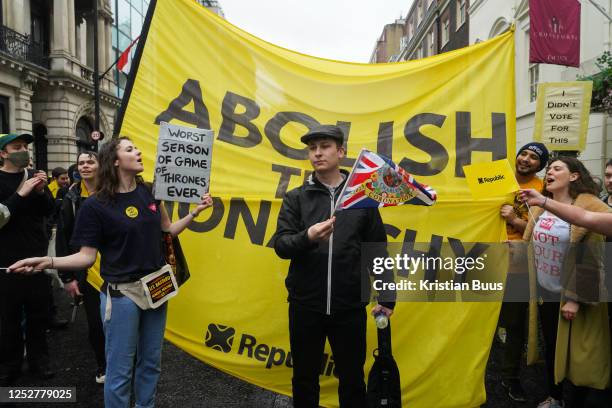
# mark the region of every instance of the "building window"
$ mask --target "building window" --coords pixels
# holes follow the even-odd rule
[[[449,18],[448,18],[443,21],[442,33],[442,37],[441,42],[443,47],[448,43],[449,39],[450,28],[449,25]]]
[[[539,64],[530,64],[529,69],[529,101],[532,102],[536,101],[537,97],[537,90],[539,79]]]
[[[457,0],[457,25],[456,23],[457,30],[465,23],[467,15],[467,1],[465,0]]]
[[[418,15],[417,22],[417,26],[422,22],[423,16],[423,1],[420,1],[417,6],[417,13],[418,11],[417,17]]]
[[[0,96],[0,132],[5,134],[10,132],[9,113],[9,98],[4,96]]]
[[[118,58],[121,54],[136,38],[140,34],[149,3],[149,0],[110,0],[114,18],[112,30],[112,44],[114,57]],[[127,81],[127,77],[122,73],[115,69],[114,75],[117,86],[117,96],[121,98],[124,93]]]
[[[41,124],[37,124],[33,126],[34,147],[34,167],[38,170],[42,170],[46,172],[48,169],[48,153],[47,145],[48,147],[47,134],[47,130],[45,126]]]
[[[434,33],[435,32],[431,31],[428,36],[428,41],[429,51],[428,55],[430,55],[431,56],[436,54],[435,44],[434,40],[435,41]]]

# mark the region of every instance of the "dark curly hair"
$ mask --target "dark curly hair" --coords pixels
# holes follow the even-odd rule
[[[574,157],[566,156],[559,156],[551,161],[548,167],[556,161],[561,161],[566,165],[571,173],[578,173],[579,177],[574,181],[570,182],[569,189],[569,194],[572,198],[576,198],[580,193],[586,193],[598,196],[598,188],[591,175],[582,162]],[[544,188],[545,195],[550,196],[553,195],[546,190],[546,185]]]

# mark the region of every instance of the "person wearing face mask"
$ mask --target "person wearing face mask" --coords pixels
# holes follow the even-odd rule
[[[27,145],[34,140],[30,134],[0,134],[0,156],[3,161],[0,171],[0,221],[0,242],[2,246],[0,253],[0,268],[6,268],[17,260],[25,257],[46,255],[48,243],[44,218],[54,211],[54,200],[47,186],[47,178],[45,173],[27,169],[30,159]],[[23,336],[21,324],[24,310],[26,323],[25,340],[28,365],[31,372],[44,379],[49,378],[54,374],[50,367],[45,332],[48,316],[48,278],[43,274],[29,276],[8,274],[0,271],[0,384],[7,385],[14,383],[21,374],[23,355]]]

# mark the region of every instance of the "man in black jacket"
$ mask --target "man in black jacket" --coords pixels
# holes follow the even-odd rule
[[[302,186],[287,193],[280,211],[274,241],[274,248],[279,257],[291,260],[288,275],[285,282],[288,290],[290,343],[293,363],[292,389],[295,407],[319,407],[319,378],[326,337],[330,343],[339,379],[339,398],[341,407],[366,407],[366,392],[363,369],[366,353],[366,302],[362,295],[362,277],[362,242],[386,242],[386,234],[378,209],[358,209],[332,214],[348,174],[338,167],[345,153],[343,146],[344,136],[340,128],[333,125],[322,125],[314,128],[300,139],[308,146],[308,157],[315,171]],[[394,302],[375,305],[373,313],[383,312],[389,317],[392,313]]]
[[[36,172],[26,169],[30,160],[27,146],[33,139],[30,134],[9,134],[0,136],[0,156],[3,160],[3,164],[0,168],[0,208],[7,214],[8,221],[4,225],[0,224],[0,241],[2,245],[0,252],[0,266],[5,268],[20,259],[35,256],[43,256],[47,254],[48,243],[45,227],[44,217],[50,215],[54,209],[54,201],[47,187],[47,178],[45,172]],[[53,374],[49,367],[48,354],[45,332],[47,324],[48,296],[48,277],[44,274],[23,275],[0,272],[0,383],[9,384],[15,381],[20,374],[23,356],[23,336],[21,323],[25,311],[25,339],[27,355],[30,370],[43,378],[50,378]]]

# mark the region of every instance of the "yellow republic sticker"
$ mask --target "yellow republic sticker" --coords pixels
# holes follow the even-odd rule
[[[125,213],[128,217],[132,218],[136,218],[138,216],[138,212],[139,213],[137,208],[133,206],[130,206],[125,209]]]

